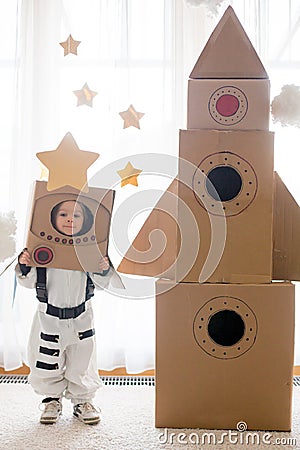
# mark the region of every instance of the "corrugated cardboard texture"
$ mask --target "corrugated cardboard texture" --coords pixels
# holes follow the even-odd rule
[[[246,79],[238,80],[230,79],[226,80],[214,79],[200,80],[188,80],[188,89],[187,129],[238,129],[269,130],[270,93],[269,92],[270,88],[269,79],[262,80]]]
[[[35,186],[30,223],[26,245],[32,257],[32,266],[39,266],[75,270],[97,272],[99,269],[99,264],[100,258],[107,255],[111,215],[114,198],[114,191],[110,190],[91,187],[88,193],[81,193],[76,189],[68,186],[49,192],[47,190],[47,183],[42,181],[37,181]],[[93,219],[92,225],[90,229],[82,235],[74,236],[66,236],[55,229],[51,222],[51,212],[55,205],[67,200],[72,200],[81,202],[91,211]],[[52,259],[47,263],[42,263],[38,259],[39,252],[45,252],[41,255],[49,254]]]
[[[208,282],[251,283],[265,283],[271,281],[272,273],[272,241],[273,179],[273,133],[261,131],[227,131],[180,130],[180,157],[193,163],[199,175],[203,173],[208,177],[210,172],[219,167],[233,170],[241,176],[242,187],[238,195],[229,201],[217,202],[209,194],[200,177],[198,182],[202,184],[197,185],[197,174],[191,179],[191,175],[180,160],[178,178],[182,181],[179,185],[178,195],[188,207],[192,210],[200,231],[200,248],[198,256],[190,272],[182,281],[197,282],[199,278],[210,248],[212,240],[211,234],[214,229],[211,225],[211,216],[219,205],[223,205],[227,228],[226,242],[220,261],[212,275],[207,279],[201,279]],[[180,224],[186,218],[179,208],[178,219]],[[224,182],[225,188],[232,180],[226,178]],[[193,183],[194,190],[187,188]],[[201,201],[204,196],[205,204]]]
[[[291,280],[300,281],[300,209],[297,203],[277,173],[275,171],[274,178],[274,206],[273,227],[274,231],[273,242],[273,279],[284,280]]]
[[[232,8],[229,6],[211,35],[189,77],[192,78],[269,78],[254,48]]]
[[[180,131],[180,157],[192,163],[188,165],[180,160],[178,181],[174,181],[150,214],[118,268],[120,272],[147,276],[162,277],[191,282],[204,281],[213,282],[266,283],[272,280],[273,166],[273,134],[269,132],[250,131],[230,132],[194,130]],[[202,164],[206,171],[219,167],[235,165],[236,170],[240,173],[244,187],[235,199],[223,203],[226,209],[223,216],[218,219],[211,205],[220,208],[221,203],[206,194],[206,202],[204,207],[197,193],[197,188],[193,180],[198,169],[202,174]],[[148,253],[150,246],[149,235],[155,247],[160,244],[161,254],[150,262]],[[198,238],[192,229],[190,215],[186,214],[189,207],[198,231]],[[156,230],[161,230],[166,237],[165,250],[159,234],[152,233]],[[252,178],[258,181],[256,185],[246,186]],[[135,254],[134,248],[141,252],[140,256]],[[164,211],[171,211],[174,219]],[[212,242],[212,228],[214,233],[214,241]],[[210,208],[210,215],[205,208]],[[210,251],[214,242],[213,252]],[[170,197],[171,192],[176,195]],[[199,253],[197,247],[200,242]]]
[[[177,241],[179,235],[177,214],[178,216],[178,183],[176,178],[170,185],[166,191],[159,200],[150,214],[122,260],[117,270],[123,273],[148,276],[175,278],[175,268],[173,265],[177,258]],[[159,250],[154,257],[148,253],[152,246]],[[164,242],[160,239],[164,235]]]
[[[68,185],[81,191],[88,192],[89,189],[87,185],[87,168],[100,156],[97,153],[80,150],[71,133],[69,131],[61,141],[56,150],[37,153],[37,157],[49,170],[49,175],[47,185],[47,190],[52,191]]]
[[[263,285],[233,285],[180,283],[171,290],[156,296],[156,427],[218,429],[235,429],[239,421],[246,422],[249,430],[268,430],[289,431],[291,427],[291,407],[294,339],[294,286],[289,283],[275,283]],[[211,337],[211,326],[219,311],[225,318],[228,310],[234,317],[241,318],[245,326],[244,334],[239,341],[231,345],[219,345]],[[173,285],[169,282],[160,280],[156,284],[157,292],[164,291]],[[228,324],[221,322],[219,330],[222,340],[226,338],[228,331]]]

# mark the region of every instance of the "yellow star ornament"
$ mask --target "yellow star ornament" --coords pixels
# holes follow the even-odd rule
[[[131,104],[127,110],[119,113],[119,114],[122,118],[124,120],[124,124],[123,129],[127,128],[131,126],[133,126],[139,129],[140,129],[140,126],[139,121],[144,115],[144,113],[138,112],[135,109],[132,104]]]
[[[117,172],[121,178],[121,187],[123,187],[128,184],[131,184],[138,187],[138,183],[137,178],[142,171],[142,170],[133,167],[131,163],[129,162],[128,162],[124,169],[122,169],[118,171]]]
[[[85,83],[81,90],[77,90],[72,92],[77,96],[77,106],[86,105],[92,107],[93,105],[93,99],[97,94],[97,92],[91,91],[87,83]]]
[[[49,176],[46,190],[51,191],[67,185],[75,188],[81,191],[88,192],[87,179],[87,170],[91,165],[99,156],[99,154],[93,152],[83,151],[79,149],[71,133],[67,133],[56,150],[37,153],[37,157],[49,170]]]
[[[64,48],[64,56],[65,56],[71,53],[75,55],[77,55],[77,48],[81,42],[82,41],[77,41],[72,38],[71,34],[70,34],[66,41],[58,43]]]

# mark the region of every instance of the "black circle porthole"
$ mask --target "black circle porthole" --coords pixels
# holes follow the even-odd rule
[[[224,86],[214,91],[209,100],[208,106],[209,112],[214,121],[225,126],[233,125],[240,122],[245,116],[247,112],[248,108],[248,103],[246,95],[242,91],[236,87],[232,86]]]
[[[229,201],[235,198],[240,193],[242,186],[242,180],[241,176],[237,170],[233,167],[224,165],[221,165],[214,168],[207,174],[206,187],[207,193],[216,200]]]
[[[195,316],[193,324],[193,332],[196,342],[202,349],[206,353],[216,358],[223,359],[231,359],[236,358],[244,354],[253,346],[256,339],[257,331],[257,322],[255,314],[247,304],[238,298],[223,296],[213,298],[207,302],[200,308]]]
[[[196,199],[204,209],[211,214],[218,215],[233,216],[239,214],[250,205],[255,198],[258,186],[257,176],[252,166],[248,161],[236,154],[229,151],[223,151],[209,155],[202,160],[198,166],[194,174],[192,183],[194,192]]]
[[[215,313],[210,317],[208,322],[207,331],[210,337],[216,344],[224,346],[230,346],[234,345],[241,340],[244,334],[245,330],[245,324],[241,316],[236,312],[228,309],[224,309]]]

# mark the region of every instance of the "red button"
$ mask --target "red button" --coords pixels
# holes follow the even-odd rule
[[[216,104],[216,108],[219,114],[225,117],[233,116],[238,111],[239,107],[239,103],[238,99],[234,96],[229,94],[224,94],[226,95],[222,95],[217,101]]]
[[[35,250],[33,255],[34,257],[34,259],[38,264],[43,265],[47,264],[51,262],[53,258],[53,253],[51,249],[47,247],[40,247]]]

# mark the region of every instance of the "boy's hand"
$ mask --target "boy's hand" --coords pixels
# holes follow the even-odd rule
[[[18,258],[18,262],[27,266],[30,266],[31,264],[31,257],[27,249],[24,249],[21,254],[20,254]]]
[[[108,257],[104,257],[100,260],[99,264],[99,268],[101,273],[102,272],[108,270],[110,266]]]

